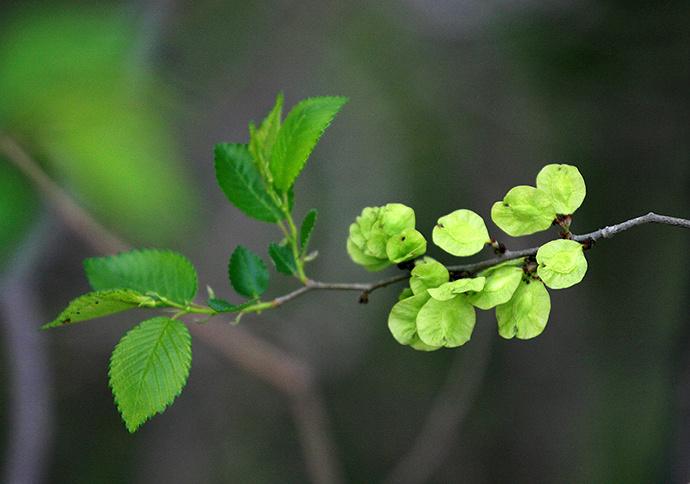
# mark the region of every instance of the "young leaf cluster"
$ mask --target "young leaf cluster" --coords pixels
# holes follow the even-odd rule
[[[217,181],[230,202],[248,216],[264,222],[274,223],[280,228],[283,238],[269,245],[268,253],[276,269],[283,274],[297,277],[300,281],[305,282],[304,264],[310,260],[308,245],[317,217],[316,209],[307,213],[298,232],[292,213],[294,198],[293,186],[320,137],[347,100],[343,97],[314,97],[299,102],[282,121],[283,95],[279,94],[273,108],[257,128],[252,122],[249,127],[249,144],[223,143],[215,146],[215,165]],[[247,261],[251,254],[256,261],[257,256],[244,247],[236,258],[236,269],[230,268],[230,278],[259,278],[268,280],[268,274],[256,262],[251,265],[251,276],[240,276],[240,256]],[[264,290],[248,295],[238,290],[240,294],[249,297],[258,297]],[[242,287],[242,283],[233,283],[234,288]]]
[[[386,241],[396,239],[382,227],[414,228],[414,214],[413,210],[395,203],[387,205],[406,209],[384,212],[383,208],[367,208],[351,226],[347,246],[352,260],[370,270],[378,270],[392,263],[415,259],[409,281],[410,287],[403,292],[389,314],[388,326],[395,339],[402,344],[424,351],[463,345],[471,338],[476,319],[475,309],[487,310],[495,308],[499,334],[505,338],[530,339],[540,334],[546,326],[550,310],[550,298],[546,288],[561,289],[573,286],[583,279],[587,269],[583,244],[569,239],[573,212],[581,205],[586,193],[584,180],[576,167],[563,164],[552,164],[544,167],[537,176],[536,186],[518,186],[510,190],[502,200],[494,204],[491,212],[494,223],[507,234],[513,236],[525,235],[548,229],[553,225],[560,226],[562,239],[554,240],[541,246],[534,257],[510,260],[487,268],[477,273],[452,273],[441,263],[429,257],[417,258],[425,253],[426,244],[419,244],[401,259],[395,261],[384,249]],[[453,256],[470,256],[479,252],[488,244],[500,253],[506,249],[490,237],[483,219],[472,210],[460,209],[439,218],[433,230],[432,239],[437,246]],[[381,213],[387,213],[389,218],[382,221]]]
[[[382,207],[366,207],[350,226],[347,242],[347,251],[355,263],[359,264],[369,271],[379,271],[393,264],[401,263],[415,258],[425,253],[427,243],[422,234],[415,229],[415,213],[411,208],[399,203],[390,203]]]
[[[269,285],[269,270],[261,257],[247,247],[238,245],[229,257],[228,272],[230,286],[245,300],[235,303],[219,298],[209,286],[207,305],[194,303],[198,287],[196,270],[184,256],[170,251],[154,250],[135,250],[113,256],[87,259],[84,264],[86,274],[93,291],[75,299],[52,321],[43,326],[47,329],[67,325],[137,308],[156,309],[173,313],[170,317],[156,317],[143,321],[128,332],[117,345],[111,357],[109,376],[115,402],[129,431],[133,432],[144,422],[170,405],[185,385],[191,364],[191,339],[187,326],[178,318],[188,314],[201,314],[209,318],[222,313],[237,313],[236,322],[243,314],[273,308],[276,302],[260,300]],[[294,184],[320,137],[347,100],[342,97],[315,97],[299,102],[282,121],[283,95],[278,95],[275,105],[258,127],[250,123],[248,144],[222,143],[215,147],[215,169],[218,183],[230,202],[249,217],[277,225],[282,237],[267,247],[267,252],[277,271],[296,278],[306,285],[305,264],[317,255],[308,251],[318,212],[314,208],[305,215],[299,228],[293,218]]]

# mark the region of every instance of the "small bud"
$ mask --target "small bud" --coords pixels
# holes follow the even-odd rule
[[[406,261],[398,263],[397,266],[400,270],[411,271],[415,266],[415,261],[411,260]]]
[[[493,249],[495,253],[500,255],[505,253],[507,249],[506,250],[506,246],[503,243],[499,242],[494,239],[491,239],[490,244],[490,245]]]

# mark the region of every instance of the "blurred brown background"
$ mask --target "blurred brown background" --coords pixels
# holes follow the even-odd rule
[[[578,165],[588,185],[588,194],[572,228],[582,233],[649,212],[690,217],[690,2],[436,0],[266,2],[153,0],[145,2],[15,2],[0,6],[0,130],[22,145],[60,186],[107,227],[138,246],[170,247],[186,254],[197,264],[201,281],[227,296],[226,263],[231,250],[240,242],[260,253],[277,237],[274,227],[247,219],[228,203],[213,179],[212,146],[219,141],[246,141],[248,121],[262,118],[281,89],[289,106],[309,95],[339,94],[351,99],[317,148],[296,188],[296,216],[315,206],[321,213],[312,244],[321,255],[308,269],[319,280],[366,281],[375,278],[350,262],[344,248],[348,225],[364,206],[400,201],[416,208],[419,229],[429,235],[437,217],[464,206],[489,218],[489,206],[515,184],[530,184],[541,166],[554,160]],[[355,293],[312,293],[274,312],[244,318],[241,325],[311,366],[325,408],[334,462],[306,459],[304,427],[296,420],[301,404],[195,339],[190,382],[172,407],[131,436],[124,430],[107,385],[107,359],[120,336],[142,316],[117,316],[45,334],[35,330],[87,287],[80,260],[97,252],[65,224],[18,171],[0,155],[0,242],[2,302],[0,341],[0,479],[8,482],[283,483],[333,478],[345,482],[687,482],[690,478],[690,233],[664,226],[644,226],[601,243],[588,254],[590,268],[583,285],[552,293],[552,314],[545,333],[530,342],[501,340],[492,312],[481,313],[473,340],[462,348],[425,354],[398,345],[389,334],[385,321],[398,289],[374,292],[368,305],[357,305]],[[275,274],[269,291],[277,296],[295,285]],[[532,246],[546,235],[505,241],[512,248]]]

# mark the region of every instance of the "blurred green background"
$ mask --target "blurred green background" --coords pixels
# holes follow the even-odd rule
[[[21,143],[62,188],[110,229],[137,246],[174,247],[196,262],[202,281],[227,294],[226,257],[239,242],[261,253],[275,237],[274,228],[245,218],[225,200],[214,179],[211,148],[219,141],[247,141],[246,124],[265,115],[278,91],[284,90],[288,106],[310,95],[345,94],[351,100],[317,148],[296,188],[297,217],[316,206],[321,216],[312,242],[321,255],[309,268],[314,279],[352,281],[373,278],[349,261],[344,248],[348,225],[364,206],[400,201],[416,208],[419,229],[429,235],[437,217],[464,206],[488,218],[490,205],[514,185],[531,183],[540,167],[554,160],[578,165],[588,185],[588,195],[574,222],[573,231],[584,232],[649,212],[690,217],[690,2],[433,0],[323,2],[151,1],[139,2],[14,2],[0,6],[0,131]],[[275,312],[243,319],[243,325],[314,366],[330,419],[336,453],[345,482],[679,482],[690,481],[690,233],[664,226],[644,226],[600,244],[588,254],[590,268],[583,285],[552,293],[552,316],[544,334],[529,342],[501,340],[490,312],[479,317],[476,337],[464,348],[425,354],[397,345],[384,324],[397,290],[381,290],[363,307],[348,293],[311,294]],[[196,341],[189,385],[171,408],[131,436],[124,430],[107,385],[107,363],[113,345],[138,318],[117,316],[46,335],[34,330],[86,287],[80,261],[95,252],[63,224],[22,175],[0,155],[0,286],[4,290],[0,346],[0,470],[9,482],[283,483],[310,481],[287,398]],[[440,390],[453,406],[469,405],[469,413],[457,429],[451,416],[442,426],[451,434],[425,461],[430,475],[391,474],[416,440]],[[16,453],[18,421],[29,422],[28,438],[41,442],[30,454]],[[511,248],[528,247],[544,237],[505,240]],[[276,275],[270,288],[276,295],[294,286]],[[16,478],[15,466],[31,468],[31,474]],[[36,408],[17,407],[19,393]]]

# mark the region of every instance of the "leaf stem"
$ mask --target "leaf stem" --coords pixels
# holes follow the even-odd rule
[[[209,307],[194,303],[181,304],[162,296],[156,295],[157,298],[166,305],[181,310],[176,314],[174,319],[180,315],[189,314],[204,314],[214,316],[220,313]]]
[[[303,258],[300,253],[297,229],[291,214],[289,212],[287,215],[287,219],[291,235],[290,242],[291,242],[292,250],[296,265],[297,271],[297,277],[302,283],[306,285],[308,279],[307,278],[304,269],[304,262]]]
[[[283,196],[281,207],[282,207],[288,227],[286,228],[282,221],[278,223],[291,247],[297,271],[296,277],[302,284],[306,284],[307,280],[308,280],[304,270],[304,261],[300,251],[298,233],[290,208],[288,193],[286,191]]]

